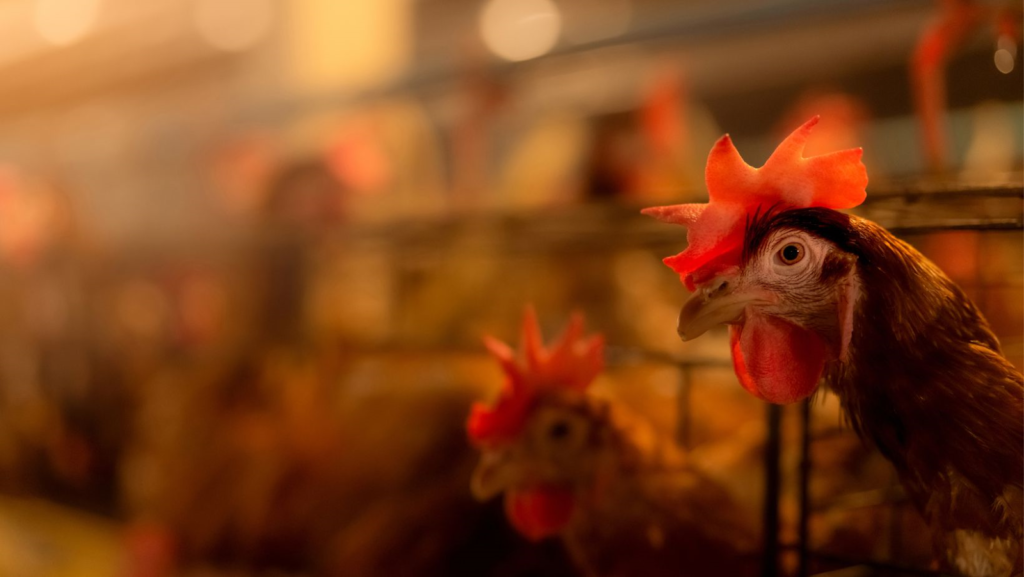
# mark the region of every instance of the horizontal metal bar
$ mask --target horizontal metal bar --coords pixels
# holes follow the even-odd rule
[[[559,209],[497,213],[490,212],[470,213],[433,220],[411,220],[372,225],[351,225],[339,230],[337,237],[343,243],[377,243],[407,251],[427,251],[446,250],[450,241],[468,237],[477,239],[476,243],[461,243],[459,249],[464,252],[489,252],[497,250],[510,254],[545,252],[575,253],[616,248],[654,248],[663,246],[668,250],[679,250],[685,247],[685,230],[660,223],[638,214],[642,206],[607,202]],[[1014,182],[993,184],[928,183],[915,186],[907,185],[870,192],[866,203],[853,211],[884,226],[897,235],[924,234],[945,231],[1024,231],[1024,185]]]
[[[909,502],[901,486],[893,486],[842,495],[832,500],[828,503],[820,503],[813,506],[812,510],[816,513],[828,511],[858,509],[886,506],[901,506]]]
[[[964,577],[958,574],[896,564],[888,562],[853,557],[826,552],[811,550],[808,554],[810,558],[831,563],[843,564],[849,567],[861,566],[879,570],[897,571],[910,575],[917,575],[939,577]],[[796,543],[783,543],[779,548],[784,551],[797,551],[800,546]],[[823,575],[819,573],[814,575]]]
[[[910,567],[891,563],[869,560],[848,558],[844,556],[825,553],[812,552],[808,555],[813,559],[826,562],[848,564],[851,566],[861,566],[877,570],[894,571],[908,575],[942,577],[963,577],[953,573],[937,571],[929,569]]]
[[[700,357],[685,358],[662,352],[633,347],[623,347],[611,346],[604,349],[608,367],[628,366],[644,363],[653,363],[669,365],[683,369],[720,368],[731,368],[731,362],[727,359]],[[345,343],[344,348],[345,352],[370,355],[379,354],[438,355],[469,356],[473,357],[487,355],[486,351],[482,346],[463,343],[454,343],[447,345],[433,345],[393,341],[373,344]]]

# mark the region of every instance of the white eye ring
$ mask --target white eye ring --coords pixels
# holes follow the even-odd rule
[[[780,263],[786,266],[791,266],[797,264],[806,258],[807,248],[802,243],[796,242],[788,242],[776,252],[777,259]]]

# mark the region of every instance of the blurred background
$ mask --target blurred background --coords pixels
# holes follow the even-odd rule
[[[557,541],[529,544],[508,527],[499,502],[475,503],[468,490],[475,457],[463,429],[470,401],[493,397],[502,376],[479,342],[485,332],[515,343],[524,304],[534,303],[549,338],[578,309],[609,342],[609,365],[596,393],[631,409],[683,448],[748,455],[740,490],[777,502],[779,571],[791,573],[799,518],[809,518],[816,571],[892,572],[884,564],[927,569],[931,558],[916,515],[903,501],[888,464],[843,428],[835,400],[823,394],[811,411],[811,509],[798,507],[799,406],[781,411],[777,492],[767,487],[761,448],[771,428],[763,406],[736,385],[723,331],[684,346],[673,328],[686,291],[659,259],[684,249],[685,231],[639,217],[641,206],[707,199],[702,172],[710,144],[727,131],[749,163],[759,166],[783,136],[815,114],[823,116],[807,150],[810,155],[862,145],[872,184],[862,212],[924,250],[979,303],[1018,368],[1024,360],[1024,292],[1021,185],[1024,131],[1019,2],[929,0],[0,0],[0,576],[117,575],[566,575],[574,571]]]

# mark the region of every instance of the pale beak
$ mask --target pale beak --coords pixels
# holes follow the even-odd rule
[[[736,323],[742,318],[747,307],[753,305],[768,305],[773,301],[762,291],[739,288],[739,277],[735,275],[723,275],[715,278],[695,293],[685,304],[680,313],[677,331],[683,341],[689,341],[701,335],[716,325]]]
[[[471,482],[471,490],[474,497],[480,501],[486,501],[515,485],[519,479],[519,471],[509,450],[490,449],[483,452],[481,459],[472,475]]]

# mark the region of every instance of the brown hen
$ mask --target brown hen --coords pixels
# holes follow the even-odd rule
[[[472,480],[473,493],[483,501],[504,492],[507,517],[520,533],[532,540],[560,536],[580,570],[591,576],[754,575],[757,567],[756,542],[750,519],[745,518],[725,488],[684,460],[675,447],[655,435],[639,421],[629,419],[620,408],[587,392],[587,387],[601,369],[601,342],[597,339],[581,339],[582,321],[578,316],[551,350],[542,348],[535,318],[529,313],[524,323],[524,354],[518,359],[509,348],[493,340],[487,344],[502,364],[508,379],[495,407],[475,406],[468,423],[471,438],[484,454]]]

